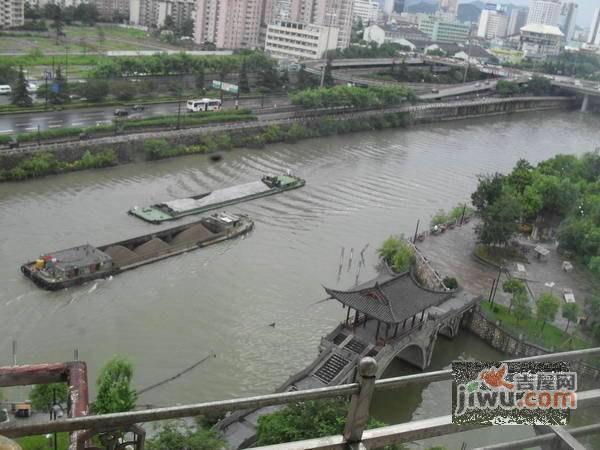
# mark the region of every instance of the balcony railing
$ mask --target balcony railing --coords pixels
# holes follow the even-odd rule
[[[123,430],[135,424],[241,410],[254,410],[269,406],[312,400],[326,399],[352,395],[344,435],[331,436],[264,447],[262,449],[281,450],[320,449],[324,450],[371,449],[394,443],[403,443],[485,427],[487,425],[454,425],[450,415],[442,416],[372,429],[366,429],[373,392],[390,390],[420,383],[428,383],[453,379],[449,369],[398,377],[376,380],[377,364],[373,358],[364,358],[358,365],[356,382],[343,385],[307,390],[284,392],[252,397],[110,414],[69,418],[64,420],[33,423],[12,422],[0,425],[0,434],[10,438],[59,432]],[[559,443],[568,449],[584,449],[573,437],[600,432],[600,423],[575,428],[547,427],[548,432],[534,437],[483,447],[487,449],[521,449],[545,443]],[[595,348],[514,359],[508,361],[577,361],[583,358],[600,354],[600,347]],[[600,389],[577,392],[577,406],[600,405]]]

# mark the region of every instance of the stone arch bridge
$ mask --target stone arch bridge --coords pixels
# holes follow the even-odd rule
[[[397,275],[387,275],[363,284],[349,291],[325,289],[330,297],[340,302],[347,311],[346,320],[321,339],[318,356],[308,367],[289,378],[276,392],[317,388],[353,382],[358,361],[367,355],[376,359],[378,363],[377,377],[381,377],[391,362],[397,357],[423,370],[429,366],[437,339],[440,334],[450,338],[456,335],[465,316],[479,303],[480,299],[465,293],[446,290],[434,290],[421,286],[410,272]],[[275,411],[281,407],[269,407],[250,411],[238,411],[225,418],[217,426],[224,439],[235,449],[248,447],[254,443],[259,416]]]

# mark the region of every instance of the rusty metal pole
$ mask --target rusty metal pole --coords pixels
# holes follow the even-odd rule
[[[360,448],[363,432],[366,426],[369,416],[370,407],[374,390],[377,370],[377,362],[374,358],[366,357],[359,362],[358,367],[357,381],[359,385],[359,389],[358,393],[352,395],[349,411],[346,424],[343,435],[345,441],[354,448]]]

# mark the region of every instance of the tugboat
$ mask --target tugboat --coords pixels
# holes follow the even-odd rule
[[[144,207],[135,207],[129,210],[128,213],[148,222],[156,224],[169,220],[175,220],[188,215],[198,214],[210,210],[274,194],[301,187],[305,185],[305,180],[288,174],[275,176],[263,176],[261,180],[236,186],[230,187],[185,198],[168,201]]]
[[[237,237],[250,231],[253,227],[253,221],[245,215],[216,213],[199,221],[154,233],[98,247],[87,244],[43,255],[39,258],[22,265],[20,270],[37,285],[47,290],[57,290],[80,284],[94,279],[103,278],[169,257]]]

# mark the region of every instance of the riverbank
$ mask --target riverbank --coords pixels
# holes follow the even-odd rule
[[[535,111],[573,108],[574,99],[562,97],[523,97],[507,99],[485,99],[470,101],[409,105],[362,111],[346,111],[332,114],[322,110],[300,112],[301,117],[292,117],[297,114],[292,112],[290,118],[269,120],[254,124],[242,123],[150,133],[143,133],[50,145],[31,146],[3,151],[0,155],[0,180],[15,181],[27,178],[57,173],[55,164],[40,170],[28,170],[32,165],[37,169],[39,159],[54,159],[59,163],[76,164],[88,152],[93,154],[112,150],[116,156],[109,165],[122,164],[192,154],[200,154],[246,147],[259,148],[267,144],[282,142],[296,142],[303,139],[370,130],[374,130],[453,120],[509,114],[517,112]],[[159,150],[148,151],[147,141],[159,142]],[[218,147],[210,144],[219,141]]]

